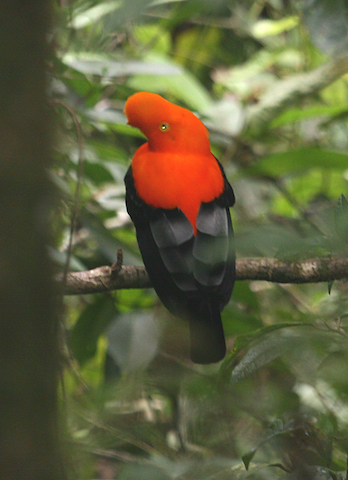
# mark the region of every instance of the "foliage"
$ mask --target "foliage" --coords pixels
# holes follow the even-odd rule
[[[83,141],[83,175],[77,226],[70,266],[81,270],[115,262],[118,248],[123,250],[124,264],[141,264],[134,233],[125,211],[123,178],[133,152],[143,141],[141,134],[127,125],[122,110],[128,96],[138,90],[153,91],[197,113],[209,128],[213,152],[220,158],[238,199],[233,214],[238,255],[297,258],[347,252],[347,179],[348,164],[347,81],[344,75],[302,96],[290,96],[277,105],[276,91],[297,90],[314,70],[345,50],[348,20],[345,1],[315,0],[293,1],[271,0],[201,0],[113,1],[74,0],[57,5],[52,47],[50,91],[59,126],[56,137],[56,164],[50,175],[61,192],[61,204],[52,221],[57,241],[51,250],[59,268],[64,268],[74,195],[78,176],[79,144]],[[66,322],[71,336],[70,349],[77,362],[65,374],[66,410],[75,478],[166,479],[247,479],[344,478],[348,445],[347,286],[345,282],[329,285],[272,285],[256,281],[238,283],[223,317],[230,352],[221,366],[199,367],[187,361],[187,326],[167,315],[152,291],[129,290],[103,295],[65,298]],[[252,128],[254,107],[268,94],[279,109],[261,128]],[[82,140],[76,128],[76,121],[82,128]]]

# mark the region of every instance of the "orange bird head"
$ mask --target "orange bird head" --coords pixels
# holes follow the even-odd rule
[[[199,119],[193,113],[186,109],[173,104],[157,94],[146,92],[138,92],[128,98],[124,110],[128,120],[128,124],[141,130],[148,139],[149,149],[153,151],[178,152],[196,153],[205,155],[210,153],[209,137],[207,129]]]

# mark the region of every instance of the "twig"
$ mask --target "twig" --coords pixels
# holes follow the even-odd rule
[[[348,72],[348,54],[346,53],[330,60],[312,71],[297,74],[278,81],[267,91],[256,105],[251,106],[248,112],[246,122],[248,132],[254,135],[261,135],[267,128],[270,122],[291,105],[295,105],[303,98],[313,95],[336,80],[344,74]]]
[[[62,280],[63,285],[66,285],[67,277],[69,269],[71,255],[72,251],[73,239],[77,221],[79,209],[80,188],[82,183],[83,173],[83,137],[79,121],[74,110],[70,106],[63,102],[54,98],[52,102],[63,107],[70,115],[74,122],[76,131],[78,147],[78,164],[76,186],[72,208],[68,243],[66,259],[64,268],[63,281]]]
[[[290,193],[285,187],[283,183],[280,179],[270,178],[270,180],[284,197],[290,204],[292,206],[298,211],[303,220],[307,222],[318,234],[324,235],[325,233],[311,220],[310,216],[307,212],[303,211],[299,203]]]

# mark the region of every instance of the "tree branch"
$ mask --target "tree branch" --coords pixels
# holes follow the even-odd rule
[[[248,131],[255,135],[261,135],[267,128],[270,122],[291,105],[295,105],[303,98],[313,95],[339,78],[344,74],[348,72],[348,54],[345,53],[330,60],[324,64],[311,71],[290,76],[277,82],[267,91],[256,105],[251,106],[248,112],[246,122]]]
[[[288,262],[273,258],[245,258],[236,260],[236,280],[262,280],[279,283],[317,283],[348,278],[348,257],[324,257]],[[112,266],[104,266],[88,271],[68,273],[65,291],[65,295],[88,294],[106,292],[120,289],[143,288],[151,288],[151,283],[143,266],[120,266],[116,264]],[[58,282],[62,282],[62,273],[57,278]]]

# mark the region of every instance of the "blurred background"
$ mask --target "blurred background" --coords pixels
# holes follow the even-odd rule
[[[81,271],[116,262],[118,249],[122,249],[124,265],[142,265],[133,228],[125,209],[123,178],[135,150],[145,141],[140,132],[127,125],[123,110],[127,96],[142,90],[154,92],[196,113],[209,129],[212,151],[223,165],[237,197],[232,213],[236,237],[237,257],[275,257],[287,261],[331,255],[347,256],[348,238],[348,85],[348,6],[346,0],[106,0],[58,0],[55,5],[55,17],[50,40],[49,91],[56,117],[55,165],[50,174],[60,198],[51,220],[56,241],[49,249],[59,271],[65,267],[72,217],[77,216],[69,269]],[[257,281],[239,281],[223,316],[229,354],[222,364],[203,368],[188,361],[188,325],[169,316],[152,290],[119,290],[105,294],[66,296],[62,313],[69,343],[63,346],[68,361],[61,387],[62,414],[66,420],[67,454],[71,479],[171,480],[240,479],[346,479],[348,410],[347,283],[279,284]]]

